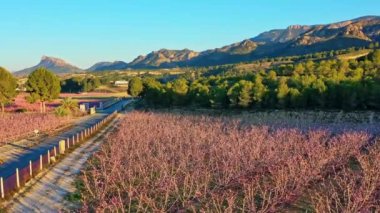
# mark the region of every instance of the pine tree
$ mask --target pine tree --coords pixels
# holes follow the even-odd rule
[[[277,90],[278,107],[281,108],[285,108],[287,105],[287,97],[289,90],[288,86],[287,85],[286,78],[284,77],[282,77],[279,82],[279,84]]]
[[[135,97],[140,95],[142,92],[144,88],[143,86],[143,82],[142,82],[141,78],[137,77],[132,78],[129,82],[128,88],[128,92],[130,95]]]
[[[189,92],[191,96],[191,98],[192,104],[196,105],[205,106],[209,106],[209,93],[210,91],[207,85],[203,85],[202,83],[196,82],[191,84]]]
[[[187,80],[183,78],[179,78],[181,79],[178,79],[173,82],[171,90],[172,90],[173,100],[173,104],[176,105],[183,105],[187,103],[187,95],[189,88]]]
[[[266,87],[263,83],[263,80],[261,76],[257,75],[255,79],[252,91],[253,94],[251,95],[253,96],[252,99],[254,103],[256,106],[261,107],[262,105],[262,103],[267,92],[267,88]]]
[[[248,108],[252,102],[252,93],[253,83],[249,81],[248,81],[243,80],[239,82],[240,86],[240,91],[238,99],[239,100],[238,105],[242,108]]]
[[[0,98],[1,112],[3,113],[5,110],[5,105],[11,103],[13,98],[16,97],[17,93],[16,89],[17,87],[17,82],[13,75],[5,69],[1,67],[0,68]]]
[[[238,104],[239,100],[238,100],[241,87],[242,86],[238,83],[236,83],[228,90],[227,94],[229,102],[229,106],[232,107],[236,107]]]
[[[40,104],[40,109],[41,113],[46,113],[46,102],[51,101],[58,98],[61,89],[60,85],[60,81],[58,77],[50,71],[44,68],[38,68],[29,75],[26,83],[26,87],[27,91],[30,95],[28,100],[33,103],[39,100]]]

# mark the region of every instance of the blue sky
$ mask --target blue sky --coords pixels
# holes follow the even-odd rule
[[[56,56],[82,68],[87,68],[97,62],[120,60],[129,62],[139,55],[148,53],[161,48],[178,49],[188,48],[199,51],[222,46],[253,37],[264,31],[277,28],[283,28],[293,24],[323,24],[355,18],[366,15],[380,15],[380,0],[321,0],[315,1],[295,0],[161,0],[14,0],[6,0],[1,3],[0,11],[0,65],[14,71],[37,64],[42,55]]]

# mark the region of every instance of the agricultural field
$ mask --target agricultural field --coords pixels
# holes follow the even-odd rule
[[[74,100],[79,104],[88,103],[92,106],[99,106],[99,102],[104,102],[111,99],[119,97],[125,97],[125,94],[119,93],[90,92],[92,93],[61,93],[58,98],[50,102],[46,105],[48,112],[53,112],[56,107],[60,106],[61,102],[66,98],[70,98]],[[27,101],[28,93],[21,93],[16,96],[13,102],[5,107],[5,111],[10,113],[31,112],[40,112],[40,107],[39,103],[30,103]]]
[[[337,56],[338,59],[345,60],[356,59],[360,57],[367,56],[370,52],[370,50],[366,49],[362,50],[356,51],[353,52],[344,54]]]
[[[40,108],[40,107],[39,103],[30,103],[25,99],[29,96],[28,95],[27,93],[19,93],[15,98],[13,102],[5,107],[5,111],[8,112],[12,113],[13,112],[39,112]],[[49,112],[53,111],[55,107],[59,106],[60,100],[58,99],[55,100],[47,104],[47,111]]]
[[[380,1],[344,1],[321,1],[311,7],[308,1],[163,1],[115,1],[111,3],[103,1],[46,1],[32,4],[25,0],[2,3],[0,26],[3,30],[0,56],[0,212],[155,212],[183,213],[187,212],[268,213],[286,212],[319,213],[380,213]]]
[[[0,115],[0,144],[8,142],[27,137],[27,136],[34,135],[34,131],[38,130],[39,134],[48,132],[57,129],[57,128],[69,123],[71,120],[66,118],[62,118],[58,117],[53,114],[26,113],[5,113],[4,115]]]
[[[0,143],[6,143],[25,138],[34,135],[34,131],[36,130],[40,133],[47,133],[74,122],[86,114],[78,112],[73,116],[66,117],[56,116],[55,109],[61,105],[63,100],[70,97],[75,103],[77,105],[86,103],[91,107],[99,107],[101,102],[105,103],[112,102],[117,95],[113,96],[107,93],[99,93],[74,94],[64,93],[60,94],[60,97],[46,104],[46,113],[40,113],[40,103],[30,103],[27,101],[28,93],[21,93],[16,96],[13,102],[5,107],[5,113],[0,115]]]
[[[308,111],[300,112],[277,111],[256,113],[215,113],[210,111],[194,112],[179,110],[136,112],[128,113],[121,122],[118,130],[109,136],[98,153],[94,155],[83,172],[77,185],[83,202],[82,211],[87,212],[119,211],[126,212],[316,212],[379,212],[380,200],[380,161],[379,127],[380,122],[378,113],[370,112],[357,112],[353,113]]]

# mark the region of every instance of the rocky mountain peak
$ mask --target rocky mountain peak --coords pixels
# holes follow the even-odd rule
[[[42,56],[40,63],[40,65],[49,66],[55,65],[56,66],[63,66],[68,65],[68,63],[62,59],[46,56]]]

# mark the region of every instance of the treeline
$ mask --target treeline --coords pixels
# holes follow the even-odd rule
[[[74,77],[72,78],[66,79],[61,81],[61,86],[62,92],[69,93],[89,92],[93,91],[101,85],[101,84],[100,80],[96,77],[84,77],[86,78],[80,77]]]
[[[354,60],[325,60],[314,62],[310,60],[303,63],[291,64],[271,70],[256,71],[243,76],[238,75],[201,77],[194,79],[181,78],[164,84],[153,78],[134,78],[130,83],[130,94],[139,95],[143,97],[146,104],[150,106],[196,106],[218,108],[275,108],[282,109],[293,108],[297,109],[311,108],[352,110],[357,109],[380,109],[380,50],[375,50],[365,58]]]
[[[58,98],[61,91],[72,92],[76,92],[91,91],[100,86],[100,82],[98,78],[94,77],[88,78],[72,78],[61,81],[58,76],[48,69],[40,67],[35,70],[29,75],[25,85],[26,92],[30,95],[26,97],[27,102],[33,103],[40,102],[40,112],[43,113],[47,112],[46,106],[46,102],[50,102]],[[0,108],[2,113],[4,113],[6,105],[12,103],[18,94],[17,87],[18,87],[17,80],[11,73],[0,66]],[[57,115],[63,116],[74,113],[78,107],[78,103],[69,98],[62,100],[61,104],[55,111]]]
[[[30,95],[25,98],[31,103],[40,102],[40,109],[41,113],[46,112],[46,103],[58,98],[61,90],[60,81],[58,77],[52,72],[44,68],[38,68],[30,74],[25,84],[25,88],[27,93]],[[17,88],[18,87],[17,80],[11,73],[4,68],[0,67],[0,101],[1,111],[3,114],[5,105],[9,104],[13,102],[15,97],[18,95]]]

